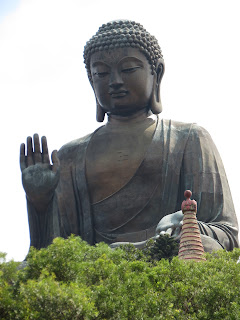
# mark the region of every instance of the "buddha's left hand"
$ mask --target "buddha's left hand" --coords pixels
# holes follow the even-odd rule
[[[183,215],[182,211],[179,211],[174,213],[165,216],[161,219],[157,226],[156,231],[156,235],[151,239],[155,239],[159,237],[159,235],[168,234],[176,239],[180,239],[180,234],[183,222]],[[136,248],[143,248],[146,244],[149,239],[144,241],[132,243]],[[113,250],[121,245],[128,244],[131,242],[117,242],[110,244],[110,246]]]
[[[167,215],[162,218],[158,224],[156,230],[156,237],[163,234],[168,234],[176,239],[180,238],[180,234],[183,222],[183,215],[182,211],[177,211],[177,212],[170,214]]]

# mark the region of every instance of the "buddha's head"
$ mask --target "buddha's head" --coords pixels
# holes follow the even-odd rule
[[[164,63],[161,50],[155,37],[150,35],[140,24],[132,21],[124,20],[120,20],[107,23],[101,26],[96,34],[87,43],[84,50],[84,60],[90,82],[94,90],[97,104],[97,119],[99,122],[103,121],[105,113],[113,114],[123,116],[129,116],[141,110],[151,111],[156,114],[160,113],[162,110],[160,95],[160,87],[161,81],[164,71]]]

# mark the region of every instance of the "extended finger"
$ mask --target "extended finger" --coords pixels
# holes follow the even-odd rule
[[[44,135],[41,139],[42,147],[42,157],[43,163],[45,163],[50,164],[49,155],[48,149],[47,140],[45,136]]]
[[[42,158],[40,146],[39,136],[38,134],[34,134],[33,136],[34,146],[34,162],[36,163],[40,163],[42,162]]]
[[[157,225],[156,232],[156,233],[160,233],[161,231],[165,231],[170,228],[172,227],[172,223],[167,223],[165,224],[160,221],[161,222]]]
[[[166,235],[167,233],[170,237],[172,235],[173,229],[172,228],[168,228],[166,231]]]
[[[33,165],[34,164],[33,157],[32,139],[29,135],[27,138],[27,166]]]
[[[20,167],[22,172],[26,167],[26,162],[25,149],[25,145],[23,142],[20,146]]]
[[[52,170],[52,171],[56,173],[59,169],[60,165],[60,161],[57,155],[57,150],[54,150],[52,153],[51,157],[53,165]]]

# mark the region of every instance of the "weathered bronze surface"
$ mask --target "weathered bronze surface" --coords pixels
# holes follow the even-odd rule
[[[205,251],[223,248],[230,250],[238,246],[238,225],[227,180],[220,156],[209,134],[202,128],[194,124],[161,119],[153,114],[159,114],[162,109],[160,97],[160,85],[164,70],[164,63],[160,48],[156,40],[139,24],[129,21],[115,21],[102,26],[97,33],[86,45],[84,55],[87,72],[96,97],[97,111],[97,120],[102,121],[107,113],[108,122],[93,133],[64,145],[60,150],[52,153],[52,165],[50,164],[46,138],[42,137],[41,144],[37,134],[27,138],[27,149],[25,153],[25,144],[21,144],[20,159],[23,184],[27,198],[31,245],[37,248],[46,247],[57,236],[67,237],[72,233],[80,236],[91,244],[102,241],[111,244],[118,242],[136,242],[141,245],[148,239],[161,232],[167,232],[175,237],[179,237],[183,216],[180,211],[184,191],[190,188],[193,192],[193,198],[198,202],[198,222]]]

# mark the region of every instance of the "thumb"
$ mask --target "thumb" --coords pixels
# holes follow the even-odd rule
[[[52,171],[56,173],[59,170],[60,166],[60,161],[57,154],[57,150],[54,150],[51,155],[52,163],[53,163],[52,170]]]

